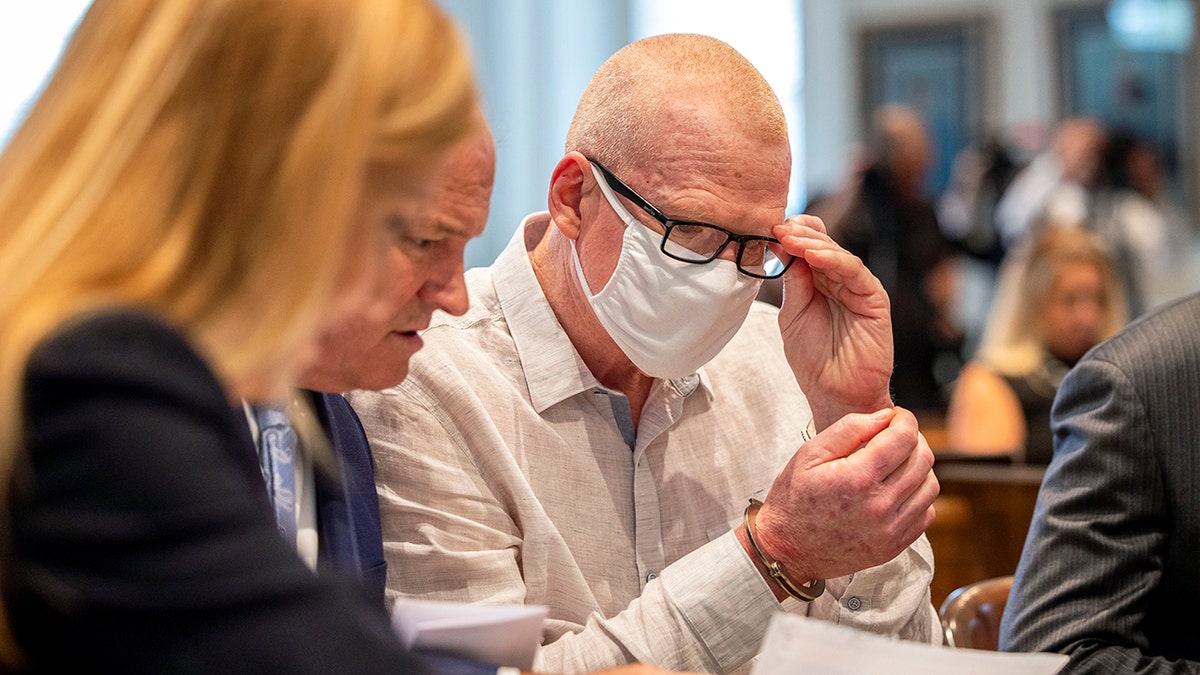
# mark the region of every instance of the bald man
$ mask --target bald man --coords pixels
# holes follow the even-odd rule
[[[639,660],[674,669],[725,672],[741,669],[756,652],[770,618],[783,609],[909,639],[940,643],[939,622],[928,598],[933,559],[922,533],[933,517],[932,456],[910,413],[893,407],[887,391],[892,358],[888,301],[877,279],[826,235],[818,219],[784,216],[791,160],[782,109],[761,75],[740,54],[711,37],[675,35],[635,42],[606,61],[585,91],[549,186],[548,211],[529,215],[491,268],[467,272],[470,307],[463,316],[436,315],[404,384],[380,393],[355,392],[349,398],[363,419],[375,455],[387,559],[406,573],[389,577],[389,593],[423,598],[548,605],[551,617],[534,669],[574,673]],[[752,302],[762,278],[783,274],[787,288],[782,311]]]

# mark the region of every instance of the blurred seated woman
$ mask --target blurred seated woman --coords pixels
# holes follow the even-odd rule
[[[1001,285],[977,357],[963,368],[952,394],[947,421],[949,445],[954,451],[974,455],[1010,455],[1014,461],[1035,464],[1048,464],[1053,452],[1049,418],[1054,395],[1065,373],[1094,345],[1114,334],[1126,321],[1125,299],[1112,258],[1100,240],[1077,227],[1050,227],[1025,250],[1014,250],[1001,273]]]
[[[361,217],[366,181],[384,181],[397,208],[425,200],[425,176],[448,147],[471,131],[479,115],[468,60],[453,25],[428,0],[96,0],[73,36],[48,86],[0,158],[0,482],[3,489],[1,654],[5,666],[37,672],[264,673],[423,672],[424,664],[405,652],[382,614],[354,584],[314,574],[277,532],[245,416],[234,401],[279,399],[310,351],[319,318],[379,307],[390,276],[386,219]]]

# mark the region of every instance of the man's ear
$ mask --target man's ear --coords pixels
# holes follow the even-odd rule
[[[568,238],[574,240],[579,236],[582,218],[581,205],[586,175],[590,175],[590,164],[582,154],[573,151],[568,153],[561,159],[553,170],[548,197],[548,208],[551,218],[560,231]]]

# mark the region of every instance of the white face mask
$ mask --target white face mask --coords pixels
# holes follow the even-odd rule
[[[592,170],[602,191],[612,208],[626,225],[619,259],[610,279],[601,291],[593,295],[584,275],[573,240],[572,245],[576,272],[593,311],[610,336],[635,366],[652,377],[673,379],[692,373],[719,353],[742,325],[761,285],[761,280],[740,273],[733,261],[722,259],[703,264],[688,263],[670,258],[659,249],[662,236],[635,219],[613,193],[598,170],[593,165]]]

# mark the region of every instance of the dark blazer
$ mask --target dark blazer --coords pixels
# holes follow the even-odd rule
[[[1002,623],[1001,649],[1017,651],[1057,651],[1072,655],[1066,672],[1129,673],[1200,672],[1200,506],[1200,294],[1177,302],[1129,326],[1117,336],[1093,349],[1068,375],[1059,389],[1052,415],[1056,451],[1044,479],[1030,531]]]
[[[339,464],[340,481],[318,472],[316,495],[319,523],[321,552],[339,571],[351,573],[358,578],[378,608],[385,607],[387,567],[383,552],[381,520],[374,478],[374,464],[367,438],[358,416],[342,395],[309,392],[320,423],[328,434]],[[439,675],[495,675],[497,666],[448,653],[420,651],[426,666]]]
[[[129,313],[112,313],[77,322],[41,344],[29,362],[25,383],[26,443],[14,476],[11,502],[12,545],[4,570],[6,610],[32,670],[50,672],[195,673],[287,673],[426,672],[425,662],[403,651],[385,616],[355,583],[314,575],[277,534],[246,422],[208,368],[180,335],[153,318]]]
[[[383,552],[379,506],[374,480],[374,466],[367,438],[357,415],[341,395],[309,392],[320,423],[330,438],[340,469],[340,481],[323,475],[318,476],[316,493],[320,538],[321,554],[328,557],[338,569],[352,571],[359,577],[381,607],[384,603],[387,567]]]

